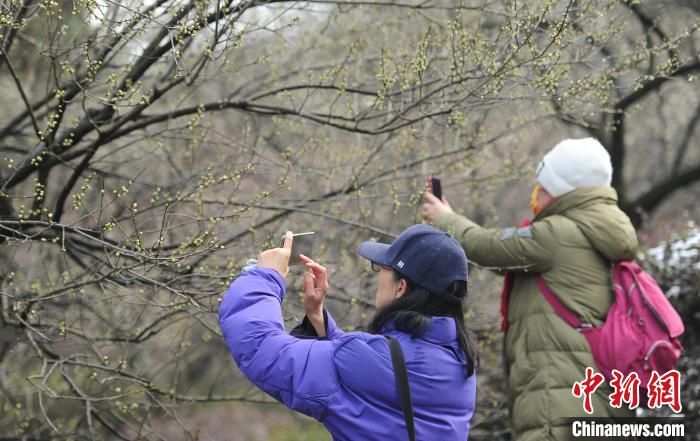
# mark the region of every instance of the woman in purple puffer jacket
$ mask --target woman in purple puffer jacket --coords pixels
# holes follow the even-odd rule
[[[336,441],[398,440],[409,439],[386,335],[397,340],[404,354],[415,424],[415,439],[420,440],[467,440],[475,404],[477,352],[475,339],[465,326],[462,308],[467,292],[467,260],[461,245],[448,234],[427,225],[414,225],[406,230],[389,245],[365,241],[358,249],[377,272],[376,314],[369,326],[370,333],[358,332],[343,333],[322,305],[328,288],[326,268],[303,256],[310,272],[305,274],[304,287],[306,318],[291,334],[285,333],[280,306],[286,291],[285,283],[292,242],[291,232],[286,235],[284,247],[264,251],[259,257],[256,267],[245,272],[233,282],[224,298],[219,311],[220,326],[229,348],[240,369],[254,384],[287,406],[321,421]]]

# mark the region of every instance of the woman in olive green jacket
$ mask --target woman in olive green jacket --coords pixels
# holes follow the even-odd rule
[[[428,194],[421,208],[422,217],[459,238],[470,260],[482,266],[508,271],[513,275],[507,306],[507,330],[505,336],[505,358],[511,402],[511,421],[515,440],[564,440],[571,436],[571,423],[564,418],[592,416],[584,412],[581,399],[573,396],[572,385],[583,380],[586,366],[596,368],[590,349],[584,337],[559,318],[536,286],[534,274],[539,272],[561,302],[585,321],[597,327],[602,324],[613,299],[611,287],[611,261],[634,259],[637,242],[635,230],[629,219],[617,206],[617,194],[610,184],[612,169],[608,153],[594,138],[561,141],[546,155],[537,170],[537,185],[533,191],[531,204],[535,217],[531,225],[519,228],[487,229],[452,211],[447,201]],[[607,384],[603,384],[592,397],[593,417],[632,416],[633,412],[626,408],[614,409],[609,405]]]

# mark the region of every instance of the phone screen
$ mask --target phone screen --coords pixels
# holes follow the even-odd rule
[[[429,179],[431,193],[437,197],[438,199],[442,199],[442,193],[441,182],[439,178],[431,176]]]
[[[311,258],[315,236],[315,232],[306,232],[304,233],[293,234],[293,241],[289,265],[297,265],[305,263],[299,257],[300,253]],[[282,238],[280,247],[284,245],[284,237]]]

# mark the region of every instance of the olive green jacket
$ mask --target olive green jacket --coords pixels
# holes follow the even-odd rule
[[[617,206],[617,194],[611,187],[577,189],[560,197],[542,211],[529,227],[498,230],[483,228],[457,213],[445,213],[434,222],[436,226],[453,234],[462,244],[469,259],[482,267],[514,272],[513,284],[508,304],[508,330],[505,336],[505,359],[511,403],[511,421],[515,439],[519,441],[529,440],[566,439],[572,426],[561,418],[585,416],[581,399],[572,395],[572,385],[584,378],[585,366],[596,367],[585,338],[558,317],[536,286],[534,273],[540,273],[562,302],[585,321],[597,326],[602,323],[613,299],[611,287],[611,261],[634,259],[637,242],[635,230],[629,219]],[[631,416],[628,409],[617,410],[610,407],[608,401],[609,388],[603,384],[592,398],[595,416]]]

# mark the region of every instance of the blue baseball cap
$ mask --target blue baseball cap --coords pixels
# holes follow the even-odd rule
[[[456,281],[468,281],[468,263],[466,255],[459,242],[449,234],[434,227],[423,224],[417,224],[410,227],[403,231],[391,244],[385,244],[374,242],[364,242],[359,245],[358,251],[361,256],[380,265],[392,268],[413,282],[425,289],[435,294],[455,299],[447,289]]]

